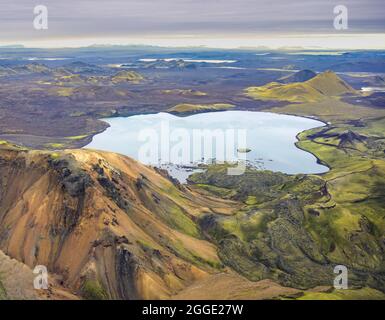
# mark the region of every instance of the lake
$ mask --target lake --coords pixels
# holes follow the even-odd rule
[[[106,131],[95,136],[90,144],[86,148],[110,151],[126,155],[138,160],[143,163],[160,167],[167,169],[172,176],[183,182],[193,172],[200,169],[196,167],[202,163],[245,161],[249,165],[259,169],[263,169],[291,174],[312,174],[328,172],[328,168],[317,163],[315,156],[296,147],[297,134],[305,130],[325,125],[321,121],[300,117],[262,112],[240,111],[223,111],[202,113],[184,117],[180,117],[166,113],[139,115],[104,119],[110,126]]]

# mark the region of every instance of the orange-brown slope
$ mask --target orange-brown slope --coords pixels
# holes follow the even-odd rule
[[[47,290],[36,290],[34,287],[34,281],[38,274],[34,274],[33,270],[24,264],[6,255],[0,250],[0,300],[58,300],[71,300],[78,299],[78,297],[67,290],[60,285],[60,279],[57,279],[55,275],[50,275],[49,280],[49,285]]]
[[[235,203],[199,196],[184,187],[174,185],[171,181],[154,170],[126,157],[109,153],[81,150],[52,153],[36,151],[12,151],[0,150],[0,251],[32,268],[37,265],[47,265],[49,272],[59,276],[62,284],[85,298],[102,298],[125,299],[168,298],[194,282],[222,269],[222,265],[217,255],[215,246],[204,240],[196,223],[197,217],[206,212],[230,214]]]

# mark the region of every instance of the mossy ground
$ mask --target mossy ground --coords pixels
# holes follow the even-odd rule
[[[23,151],[21,150],[26,150],[28,149],[24,147],[19,145],[14,144],[4,140],[0,140],[0,149],[14,150]]]
[[[1,281],[1,278],[0,280],[0,300],[6,300],[7,298],[7,294],[5,289]]]
[[[102,286],[97,281],[93,280],[86,280],[81,289],[81,293],[83,298],[87,300],[106,300],[108,299],[108,295]]]
[[[300,300],[385,300],[385,294],[377,290],[370,288],[361,288],[363,289],[351,290],[335,290],[329,293],[317,292],[305,292],[303,296],[297,299]]]
[[[332,293],[307,293],[300,299],[384,299],[385,285],[384,235],[385,231],[385,140],[384,111],[346,104],[333,97],[325,101],[311,104],[298,104],[272,110],[275,111],[303,115],[313,115],[325,121],[333,121],[328,126],[303,132],[298,137],[297,147],[312,153],[324,164],[328,165],[331,170],[323,175],[303,175],[291,176],[278,173],[248,169],[244,175],[236,177],[226,175],[226,167],[217,165],[209,167],[206,173],[195,174],[189,179],[194,186],[219,196],[243,202],[244,206],[236,215],[225,217],[216,217],[209,223],[203,218],[203,224],[212,240],[218,244],[220,256],[225,263],[250,279],[256,280],[268,277],[275,279],[284,285],[307,289],[319,285],[333,285],[333,265],[342,264],[349,268],[349,280],[354,286],[363,288],[358,290],[336,291]]]

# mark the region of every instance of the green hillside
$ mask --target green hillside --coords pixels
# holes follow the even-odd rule
[[[334,73],[330,71],[328,71],[318,75],[315,77],[305,82],[299,82],[284,84],[273,82],[260,87],[250,87],[245,90],[247,95],[257,100],[272,100],[285,101],[299,103],[304,103],[319,102],[331,97],[338,96],[351,93],[355,93],[354,89],[352,88],[342,80]]]

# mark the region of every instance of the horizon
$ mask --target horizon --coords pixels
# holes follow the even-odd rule
[[[244,35],[232,36],[214,35],[206,38],[187,35],[180,37],[171,36],[167,37],[150,38],[146,37],[136,38],[94,38],[90,37],[74,38],[49,39],[26,41],[0,41],[0,48],[22,47],[28,49],[62,49],[71,48],[127,46],[145,46],[169,48],[196,48],[219,49],[241,49],[264,50],[280,50],[284,51],[297,50],[330,50],[334,51],[343,50],[385,50],[385,33],[373,33],[365,34],[286,34]],[[365,42],[365,47],[361,44]]]
[[[128,301],[129,317],[156,319],[214,315],[245,319],[259,311],[259,301],[340,300],[385,300],[385,0],[74,0],[58,1],[3,0],[0,34],[0,300],[24,301],[99,300]]]
[[[264,46],[270,48],[293,47],[336,49],[385,49],[385,8],[380,0],[352,0],[342,3],[336,0],[294,0],[289,3],[284,0],[240,0],[236,2],[229,0],[159,0],[155,2],[147,0],[113,0],[108,2],[91,0],[76,1],[69,0],[64,3],[48,0],[38,6],[28,0],[19,0],[17,4],[10,0],[4,0],[3,9],[3,17],[0,21],[0,44],[5,45],[21,44],[26,47],[45,48],[84,47],[95,45],[148,45],[168,47],[202,47],[232,49],[242,47],[257,47]],[[340,24],[341,28],[336,27],[335,20],[338,16],[345,20]],[[347,10],[345,15],[341,13],[341,5]],[[37,28],[35,19],[39,23],[41,28]],[[42,7],[46,10],[43,18]]]

